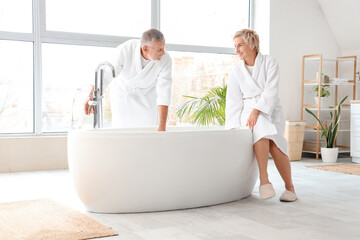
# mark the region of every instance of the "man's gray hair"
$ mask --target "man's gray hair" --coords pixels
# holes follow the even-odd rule
[[[153,28],[146,31],[142,34],[141,41],[141,46],[143,46],[148,45],[146,46],[152,45],[153,40],[154,41],[158,41],[162,42],[164,39],[164,35],[158,30]]]

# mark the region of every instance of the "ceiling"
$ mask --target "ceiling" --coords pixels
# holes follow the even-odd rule
[[[341,51],[344,52],[360,52],[360,0],[318,0],[319,4],[323,11],[325,17],[332,31]]]

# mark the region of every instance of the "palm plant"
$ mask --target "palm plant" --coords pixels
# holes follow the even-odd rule
[[[223,86],[224,87],[219,86],[212,89],[204,96],[199,98],[191,96],[183,95],[185,97],[191,99],[180,106],[177,112],[177,116],[181,119],[185,114],[188,114],[184,122],[190,122],[194,123],[198,125],[208,126],[212,124],[215,125],[225,125],[225,107],[226,97],[227,85]]]
[[[336,109],[336,115],[334,115],[330,110],[330,124],[325,129],[323,126],[321,122],[318,118],[312,111],[307,108],[304,109],[310,114],[315,117],[321,127],[321,136],[325,138],[326,146],[326,148],[332,148],[334,147],[337,136],[339,126],[339,122],[341,117],[341,107],[344,102],[347,99],[348,95],[341,100]]]

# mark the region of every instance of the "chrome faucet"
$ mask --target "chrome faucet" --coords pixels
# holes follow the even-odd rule
[[[94,108],[94,118],[93,127],[96,128],[102,128],[103,126],[102,100],[103,96],[103,68],[107,66],[108,67],[110,68],[112,72],[112,76],[115,77],[115,70],[113,66],[113,65],[108,62],[104,62],[99,64],[95,71],[95,87],[93,92],[90,97],[91,99],[89,102],[89,112],[92,105]]]

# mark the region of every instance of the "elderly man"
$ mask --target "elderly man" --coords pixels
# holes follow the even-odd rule
[[[159,31],[155,29],[150,29],[143,33],[141,40],[129,40],[117,47],[117,52],[116,59],[112,63],[115,69],[115,79],[109,73],[105,72],[104,79],[104,88],[106,88],[113,79],[114,81],[111,88],[111,99],[110,99],[112,114],[112,127],[146,127],[158,125],[158,131],[165,131],[168,112],[168,107],[170,103],[172,78],[171,77],[172,61],[165,49],[165,40],[163,34]],[[88,99],[85,104],[85,113],[88,115],[94,112],[92,107],[89,112]],[[93,85],[90,95],[94,89]]]

